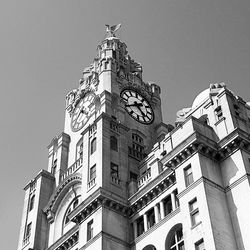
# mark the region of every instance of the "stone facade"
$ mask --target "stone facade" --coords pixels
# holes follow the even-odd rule
[[[192,107],[178,111],[175,127],[163,123],[160,94],[161,90],[158,84],[143,82],[142,67],[128,55],[126,44],[116,38],[113,29],[109,27],[108,37],[98,45],[97,56],[91,65],[83,70],[83,76],[80,80],[78,88],[70,91],[66,98],[66,106],[64,132],[53,138],[48,147],[48,171],[43,170],[24,187],[25,195],[18,250],[81,250],[85,249],[124,250],[177,249],[236,250],[250,249],[250,243],[248,235],[250,219],[248,208],[250,204],[250,105],[241,98],[233,94],[224,83],[214,84],[199,94],[194,101]],[[129,91],[126,101],[122,95],[124,90]],[[151,122],[147,116],[153,117]]]

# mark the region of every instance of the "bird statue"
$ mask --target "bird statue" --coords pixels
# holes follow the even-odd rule
[[[107,38],[110,37],[115,37],[115,33],[121,26],[121,24],[119,24],[111,26],[107,24],[105,25],[106,27]]]

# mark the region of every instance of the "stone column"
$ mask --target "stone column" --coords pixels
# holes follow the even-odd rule
[[[161,218],[162,220],[165,216],[164,211],[164,206],[163,201],[160,201],[160,210]]]
[[[159,216],[159,209],[157,205],[157,203],[154,207],[155,221],[155,223],[158,223],[160,219]]]
[[[145,214],[147,213],[143,214],[144,226],[144,231],[146,232],[148,228],[148,223],[147,214]]]
[[[135,240],[137,236],[137,221],[134,221],[133,224],[134,238]]]
[[[176,204],[175,193],[173,192],[172,191],[171,196],[172,210],[173,212],[176,208]]]

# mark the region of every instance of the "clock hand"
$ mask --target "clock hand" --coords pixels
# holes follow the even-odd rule
[[[144,105],[141,103],[137,103],[136,101],[132,104],[128,104],[124,106],[129,107],[133,106],[137,108],[141,113],[144,117],[145,116],[147,115],[142,111],[141,107]]]
[[[84,109],[82,109],[79,113],[77,117],[76,121],[81,120],[81,119],[83,115],[83,114],[87,114],[87,111]]]
[[[145,116],[147,115],[142,111],[141,106],[136,106],[140,111],[144,117]]]
[[[124,106],[128,107],[133,106],[139,107],[144,106],[142,105],[144,104],[135,102],[132,104],[127,104]]]

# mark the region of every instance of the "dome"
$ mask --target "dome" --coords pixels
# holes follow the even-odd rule
[[[210,94],[210,89],[208,88],[206,89],[199,94],[198,95],[193,102],[192,106],[192,110],[193,109],[199,105],[207,99],[209,98]]]

